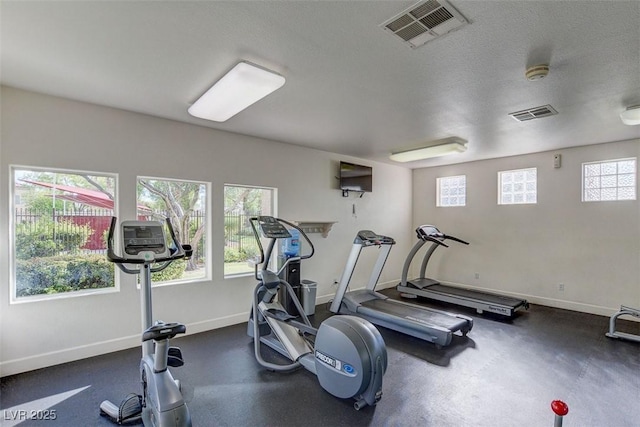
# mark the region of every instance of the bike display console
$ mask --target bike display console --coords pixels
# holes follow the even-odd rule
[[[164,231],[160,222],[142,221],[123,221],[121,225],[123,247],[126,258],[130,259],[147,260],[149,256],[148,252],[152,252],[155,257],[166,257],[171,254],[166,244]]]

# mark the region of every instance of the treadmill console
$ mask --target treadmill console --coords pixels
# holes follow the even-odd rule
[[[171,256],[170,250],[167,246],[164,233],[163,224],[157,221],[123,221],[121,225],[124,258],[134,260],[146,260]]]
[[[356,242],[364,245],[365,246],[390,244],[391,245],[396,244],[393,238],[387,236],[379,235],[370,230],[360,230],[357,235]]]
[[[279,222],[276,218],[269,216],[261,216],[257,218],[263,235],[267,238],[272,238],[276,239],[285,238],[291,238],[292,236],[283,224]]]
[[[422,225],[416,229],[417,237],[421,239],[424,237],[428,237],[443,238],[444,236],[435,226],[429,225]]]

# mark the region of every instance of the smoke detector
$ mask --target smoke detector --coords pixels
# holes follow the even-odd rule
[[[549,68],[548,64],[541,64],[537,65],[527,68],[525,75],[528,81],[533,81],[540,80],[547,76],[549,72]]]

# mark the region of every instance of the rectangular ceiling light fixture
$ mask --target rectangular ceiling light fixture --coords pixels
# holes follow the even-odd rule
[[[219,122],[223,122],[283,86],[285,82],[285,77],[271,71],[248,62],[241,61],[217,82],[188,109],[189,114],[195,117]]]
[[[640,125],[640,105],[637,105],[629,107],[619,115],[623,123],[627,125]]]
[[[457,137],[449,137],[435,142],[427,146],[401,152],[391,154],[389,159],[399,162],[407,162],[427,159],[466,151],[467,147],[467,141]]]

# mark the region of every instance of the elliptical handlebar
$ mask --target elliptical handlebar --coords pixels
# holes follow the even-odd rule
[[[113,216],[111,220],[110,226],[107,239],[107,257],[109,261],[114,263],[125,271],[130,273],[134,271],[126,268],[122,264],[139,264],[162,263],[168,263],[182,258],[189,259],[193,253],[191,245],[182,245],[177,238],[174,231],[169,218],[166,218],[166,224],[174,247],[170,249],[170,256],[160,257],[150,260],[131,258],[126,258],[116,254],[113,247],[114,233],[117,221],[117,217]],[[159,270],[167,266],[165,266],[159,269]]]
[[[309,253],[295,257],[300,260],[311,258],[315,252],[314,245],[306,234],[300,227],[293,223],[283,219],[269,216],[257,216],[249,219],[256,240],[260,251],[260,258],[255,265],[255,276],[256,280],[262,280],[258,276],[258,266],[262,264],[262,270],[267,270],[268,261],[271,257],[276,240],[284,238],[291,238],[291,235],[283,224],[287,225],[294,229],[298,230],[308,244],[310,249]],[[264,225],[260,228],[265,236],[271,239],[266,255],[262,245],[256,222]]]

